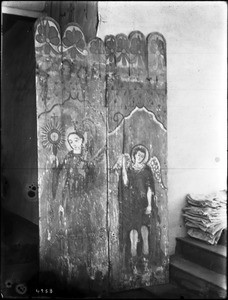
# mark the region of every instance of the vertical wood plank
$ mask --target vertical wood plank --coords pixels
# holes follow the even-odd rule
[[[134,31],[129,34],[129,39],[130,59],[130,72],[131,80],[141,82],[145,81],[146,75],[147,77],[146,70],[146,63],[147,65],[146,56],[146,43],[144,35],[139,31]]]
[[[150,103],[147,102],[147,108],[150,110],[149,105],[156,115],[157,119],[163,124],[166,129],[167,127],[167,67],[166,46],[166,42],[164,38],[160,33],[155,32],[148,35],[147,40],[148,65],[148,88],[148,93],[151,99]]]
[[[108,215],[109,219],[110,237],[109,241],[110,257],[110,288],[113,290],[125,288],[126,284],[125,280],[126,276],[125,264],[122,246],[120,238],[122,234],[122,227],[120,223],[122,219],[120,215],[121,205],[122,205],[119,200],[119,174],[114,167],[118,158],[122,155],[123,151],[124,135],[122,123],[124,120],[124,116],[127,115],[130,110],[129,105],[129,66],[130,62],[129,55],[129,44],[128,37],[123,34],[119,34],[115,37],[116,43],[116,65],[112,74],[112,84],[109,88],[107,96],[108,110],[108,144],[109,166],[109,213]]]
[[[85,192],[85,188],[89,183],[87,171],[87,154],[84,127],[82,121],[85,116],[86,86],[87,70],[87,62],[86,58],[88,54],[83,32],[77,23],[69,23],[65,28],[62,39],[62,84],[63,91],[62,114],[62,122],[64,126],[65,136],[65,150],[61,158],[62,168],[57,167],[55,171],[58,178],[58,186],[56,196],[58,203],[59,220],[60,220],[58,235],[59,242],[62,234],[63,249],[60,254],[58,260],[60,270],[65,274],[63,277],[67,282],[68,288],[72,289],[72,279],[81,290],[86,289],[88,285],[87,263],[90,259],[87,254],[90,250],[90,240],[94,238],[89,227],[89,205],[88,196]],[[79,274],[81,272],[84,284],[80,285]]]
[[[115,105],[114,102],[116,90],[115,91],[116,71],[116,41],[115,36],[111,35],[107,35],[104,40],[105,52],[105,59],[106,67],[105,71],[106,75],[105,77],[106,85],[105,97],[106,115],[106,121],[107,119],[106,128],[107,152],[107,174],[106,172],[108,186],[107,187],[107,198],[108,203],[107,212],[108,213],[107,218],[108,242],[109,240],[108,249],[109,279],[109,288],[112,281],[112,275],[113,269],[118,265],[112,262],[114,262],[112,258],[113,253],[112,250],[113,244],[118,243],[118,239],[116,231],[113,225],[112,218],[118,217],[114,210],[115,205],[110,200],[112,197],[112,178],[109,171],[111,166],[110,155],[110,149],[112,152],[110,145],[110,141],[108,137],[108,132],[109,134],[111,124],[110,119],[112,119],[112,115],[110,115],[111,110],[110,109],[110,105]],[[116,252],[117,256],[116,259],[118,262],[118,252]]]
[[[38,159],[38,179],[39,189],[40,241],[40,264],[43,271],[47,270],[51,267],[50,263],[51,259],[50,253],[50,247],[53,242],[55,231],[51,231],[56,226],[55,210],[53,206],[52,207],[54,190],[52,184],[52,157],[56,157],[58,152],[63,146],[64,137],[63,136],[63,129],[59,121],[61,113],[60,108],[62,101],[62,94],[61,75],[60,71],[61,65],[61,41],[59,27],[57,23],[51,18],[40,18],[35,25],[35,50],[37,67],[36,74],[36,97],[37,115]]]
[[[48,107],[42,103],[44,87],[39,85],[39,79],[37,85],[37,96],[38,118],[44,122],[39,121],[38,141],[45,147],[40,148],[39,158],[48,171],[41,174],[40,190],[41,216],[42,228],[46,228],[46,232],[42,229],[41,234],[44,241],[41,245],[41,253],[43,270],[50,270],[55,273],[58,269],[58,278],[60,285],[67,293],[74,294],[78,292],[83,294],[92,293],[101,294],[107,287],[108,259],[108,241],[106,225],[107,221],[106,215],[107,207],[106,148],[106,109],[104,105],[105,88],[105,54],[102,40],[95,41],[95,50],[99,52],[97,58],[91,51],[92,42],[87,46],[84,35],[78,24],[70,22],[63,33],[62,44],[59,48],[61,54],[58,58],[58,82],[61,92],[57,99],[53,95],[52,106]],[[49,78],[47,85],[47,93],[53,88]],[[46,18],[43,24],[49,23],[53,22],[50,18]],[[54,83],[57,79],[56,74],[52,72]],[[47,162],[44,164],[44,155]]]
[[[95,270],[96,279],[93,284],[93,288],[103,292],[107,291],[108,287],[108,239],[107,216],[107,175],[107,152],[106,129],[106,118],[107,120],[105,102],[105,72],[106,68],[105,61],[105,48],[102,40],[98,38],[93,38],[88,45],[89,55],[89,65],[88,96],[87,114],[93,123],[93,128],[95,131],[93,137],[93,151],[94,163],[96,167],[93,184],[93,189],[91,195],[91,201],[94,203],[91,211],[91,225],[95,233],[96,238],[93,245],[92,256],[93,270]]]
[[[117,76],[119,76],[122,81],[128,81],[129,79],[129,75],[130,57],[129,42],[128,37],[124,34],[120,34],[116,35],[116,58],[117,72]]]
[[[116,72],[116,41],[115,36],[111,35],[107,35],[109,36],[106,36],[104,41],[105,45],[106,57],[106,74],[110,76],[110,79],[112,75],[113,77]]]
[[[167,80],[166,75],[166,42],[163,36],[159,33],[154,32],[148,35],[147,41],[148,45],[148,76],[153,87],[156,88],[161,89],[165,89],[166,87]]]
[[[128,71],[123,70],[123,66],[119,64],[120,50],[117,45],[117,63],[115,80],[112,88],[113,92],[108,94],[109,114],[109,156],[112,167],[110,171],[110,185],[112,192],[109,196],[113,211],[109,212],[112,228],[118,228],[118,241],[115,249],[112,245],[110,256],[121,272],[111,269],[112,279],[111,285],[113,289],[126,289],[163,283],[167,282],[168,274],[167,268],[168,264],[167,251],[167,204],[166,171],[167,145],[166,128],[160,120],[161,118],[158,109],[161,102],[165,109],[166,102],[165,93],[163,98],[158,92],[153,90],[152,83],[148,80],[147,49],[146,41],[142,33],[136,31],[129,35],[130,62]],[[138,151],[145,156],[140,170],[136,170],[135,155]],[[119,115],[120,119],[117,125],[113,123],[112,115]],[[162,122],[166,120],[166,113],[164,109]],[[160,167],[158,175],[155,171],[155,165]],[[127,175],[128,183],[123,182]],[[127,92],[122,94],[123,86]],[[149,207],[149,197],[151,202],[151,211]],[[113,258],[116,251],[118,259]],[[116,38],[116,45],[118,41],[119,34]],[[151,191],[154,195],[149,195]]]

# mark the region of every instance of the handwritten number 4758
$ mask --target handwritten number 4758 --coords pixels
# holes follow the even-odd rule
[[[38,293],[45,294],[49,294],[53,293],[53,290],[51,289],[36,289],[36,293],[40,294]]]

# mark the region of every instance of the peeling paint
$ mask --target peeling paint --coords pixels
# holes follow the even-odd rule
[[[168,280],[165,269],[161,267],[162,261],[167,261],[167,233],[166,229],[167,193],[161,184],[161,177],[166,183],[166,176],[162,172],[166,163],[167,130],[166,125],[166,85],[165,42],[162,36],[157,33],[149,35],[148,39],[139,31],[131,32],[128,37],[121,34],[116,36],[108,35],[104,41],[96,38],[87,44],[83,33],[76,23],[68,24],[61,38],[58,22],[48,17],[37,20],[35,28],[35,48],[37,67],[36,81],[37,97],[37,125],[39,167],[40,235],[42,242],[40,248],[41,263],[61,275],[62,281],[68,284],[77,284],[84,289],[94,289],[101,290],[109,286],[113,289],[125,289],[151,285]],[[137,174],[146,168],[145,177],[151,175],[144,181],[138,179],[134,182],[141,182],[137,192],[133,184],[128,188],[121,183],[123,165],[117,170],[112,169],[119,157],[130,158],[132,175],[128,168],[128,178],[137,178]],[[157,161],[156,168],[146,162],[142,168],[135,161],[133,148],[140,145],[147,161],[155,157]],[[140,204],[137,215],[132,206],[138,192],[137,198],[140,202],[153,200],[139,219]],[[129,209],[133,221],[126,232],[127,221],[121,214],[127,214]],[[162,69],[154,68],[157,60],[163,60]],[[150,182],[151,190],[142,188],[145,181]],[[123,210],[123,204],[126,199],[130,201],[127,210]],[[151,53],[151,44],[157,49],[156,55]],[[134,229],[134,221],[140,226]],[[120,239],[124,230],[124,240]]]

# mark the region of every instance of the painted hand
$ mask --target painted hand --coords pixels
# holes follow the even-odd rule
[[[146,209],[145,214],[151,214],[151,206],[148,206]]]
[[[124,155],[122,155],[122,162],[123,168],[126,168],[126,159]]]
[[[52,154],[50,156],[50,160],[53,165],[55,163],[57,167],[59,163],[57,156],[56,156]]]

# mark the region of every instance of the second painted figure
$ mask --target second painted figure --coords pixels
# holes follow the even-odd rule
[[[119,201],[119,229],[120,249],[124,262],[124,266],[131,272],[135,273],[146,272],[145,267],[149,267],[146,262],[150,262],[155,266],[159,257],[157,256],[160,245],[160,233],[159,228],[160,222],[155,185],[154,163],[155,157],[151,158],[148,149],[143,145],[135,145],[132,149],[130,155],[126,153],[121,155],[118,160],[113,169],[117,171],[119,175],[118,197]]]

